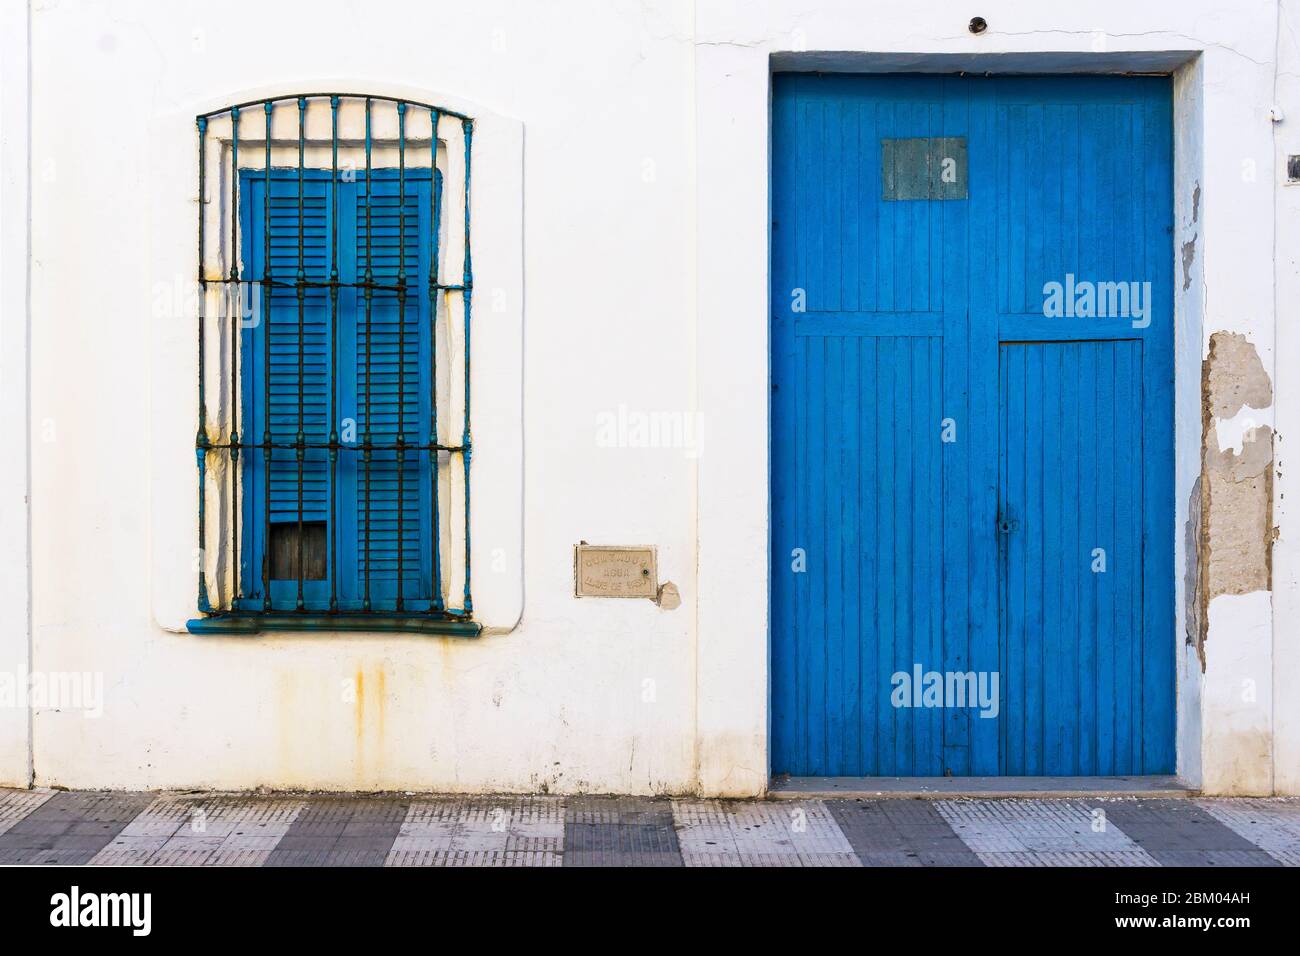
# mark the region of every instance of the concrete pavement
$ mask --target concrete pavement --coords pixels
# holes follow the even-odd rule
[[[264,866],[1300,866],[1300,799],[1128,798],[1081,796],[1065,799],[799,799],[733,801],[603,796],[484,796],[73,792],[0,790],[0,864]]]

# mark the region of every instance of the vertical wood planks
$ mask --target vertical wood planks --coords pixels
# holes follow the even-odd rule
[[[1157,78],[1012,78],[777,75],[773,102],[772,361],[772,769],[802,775],[1106,774],[1170,772],[1173,762],[1172,257],[1169,243],[1171,130],[1169,83]],[[882,139],[964,139],[969,186],[962,200],[883,199],[882,177],[923,172],[881,168],[922,150],[881,150]],[[1067,280],[1087,282],[1151,282],[1150,327],[1131,326],[1126,316],[1046,318],[1045,283]],[[899,706],[893,676],[925,673],[998,675],[997,717],[980,717],[976,706]],[[806,310],[795,309],[793,290],[804,289]],[[920,690],[908,687],[904,704],[920,703]]]

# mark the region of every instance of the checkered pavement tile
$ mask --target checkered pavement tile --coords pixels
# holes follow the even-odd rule
[[[55,794],[51,791],[0,790],[0,834],[4,833],[16,823],[31,813]]]
[[[0,864],[44,864],[77,865],[87,863],[148,805],[151,798],[144,794],[100,792],[65,792],[53,794],[0,833]]]
[[[1266,800],[1235,798],[1231,799],[1203,799],[1195,801],[1198,807],[1285,866],[1300,866],[1300,799]]]
[[[684,862],[689,866],[729,865],[718,861],[733,857],[742,865],[824,865],[857,866],[859,862],[853,848],[823,802],[818,800],[769,802],[703,801],[673,801],[673,811]]]
[[[632,797],[579,796],[565,799],[563,866],[623,866],[678,867],[684,864],[673,820],[673,810],[669,800]]]
[[[505,796],[498,798],[439,798],[413,799],[385,861],[390,866],[435,866],[458,865],[546,866],[558,864],[563,849],[565,821],[563,804],[558,798]]]
[[[1176,865],[1206,867],[1300,865],[1300,800],[1270,799],[872,800],[737,801],[586,796],[404,796],[185,793],[161,794],[0,790],[0,863],[184,866],[353,866],[434,867],[635,866],[748,867],[807,866],[962,866],[1063,867]]]
[[[1135,843],[1164,866],[1278,866],[1279,862],[1249,840],[1217,819],[1194,801],[1185,799],[1117,799],[1103,802],[1109,820],[1118,825]]]
[[[835,800],[827,802],[833,816],[864,866],[980,866],[981,859],[966,846],[929,800]]]
[[[360,796],[325,796],[308,798],[264,860],[265,866],[383,866],[407,815],[411,800],[407,798]]]
[[[962,841],[988,865],[1039,865],[1031,861],[1040,858],[1057,860],[1046,865],[1154,865],[1155,861],[1109,817],[1108,803],[1100,801],[1094,805],[1082,800],[953,800],[936,802],[936,809]]]
[[[993,867],[1152,867],[1160,865],[1154,858],[1140,850],[1135,851],[1073,852],[1068,851],[1026,852],[996,852],[979,854],[986,865]]]
[[[306,804],[305,800],[238,795],[166,796],[155,800],[90,861],[93,865],[261,865],[288,831],[294,820]]]

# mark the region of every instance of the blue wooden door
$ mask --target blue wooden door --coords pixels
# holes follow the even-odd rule
[[[992,78],[781,75],[776,78],[773,127],[772,323],[772,769],[797,775],[1094,774],[1171,772],[1173,767],[1173,628],[1171,119],[1169,81],[1156,78]]]

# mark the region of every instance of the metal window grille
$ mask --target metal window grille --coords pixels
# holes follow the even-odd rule
[[[471,351],[472,272],[470,200],[473,130],[472,118],[438,107],[389,97],[314,93],[247,102],[197,116],[198,154],[198,597],[193,632],[255,632],[263,629],[408,630],[475,635],[470,569]]]

